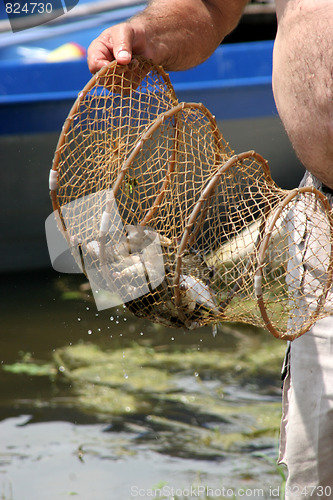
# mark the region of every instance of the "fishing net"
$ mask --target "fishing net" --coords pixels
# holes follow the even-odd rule
[[[93,77],[79,95],[63,127],[50,175],[50,193],[59,227],[77,263],[89,279],[98,309],[124,303],[134,314],[168,326],[194,328],[223,321],[243,322],[266,328],[278,338],[293,339],[307,331],[315,321],[333,311],[331,291],[333,269],[333,221],[328,200],[318,189],[307,187],[287,191],[279,188],[272,180],[267,162],[253,150],[235,155],[220,132],[213,116],[202,104],[178,102],[168,76],[162,69],[139,57],[125,68],[112,63]]]

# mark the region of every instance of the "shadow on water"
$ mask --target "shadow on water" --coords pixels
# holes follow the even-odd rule
[[[52,271],[1,276],[0,385],[0,500],[55,500],[73,496],[86,500],[126,500],[132,498],[241,498],[243,491],[251,498],[279,498],[283,473],[275,466],[280,415],[280,371],[285,345],[264,332],[245,326],[225,324],[220,326],[216,338],[209,327],[193,331],[167,329],[136,318],[121,307],[98,312],[85,288],[85,279],[79,276],[59,276]]]

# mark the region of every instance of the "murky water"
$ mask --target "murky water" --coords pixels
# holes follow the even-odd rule
[[[281,491],[281,472],[276,466],[277,446],[281,396],[279,370],[283,355],[284,345],[267,334],[235,325],[223,325],[214,339],[210,328],[189,332],[158,327],[136,318],[121,308],[99,312],[81,289],[84,279],[62,276],[47,272],[1,276],[0,375],[0,500],[58,500],[72,497],[87,500],[128,500],[136,498],[262,498],[279,498]]]

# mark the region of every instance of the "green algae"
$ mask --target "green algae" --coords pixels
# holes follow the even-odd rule
[[[108,382],[117,385],[124,383],[123,376],[124,371],[132,372],[139,369],[140,379],[144,380],[144,385],[148,383],[148,390],[153,389],[150,384],[161,383],[161,372],[171,375],[178,372],[197,373],[208,371],[218,375],[232,374],[237,377],[241,373],[242,377],[275,375],[281,364],[285,349],[285,344],[277,341],[258,344],[254,341],[251,347],[243,346],[235,351],[226,353],[220,350],[210,349],[199,350],[195,347],[177,351],[166,348],[162,351],[149,347],[141,346],[135,343],[130,347],[114,350],[102,350],[99,346],[92,344],[79,344],[56,350],[54,358],[57,364],[66,368],[71,377],[92,377],[96,383],[98,376],[96,368],[103,371],[102,379],[108,378]],[[135,378],[129,382],[136,384],[141,383]]]
[[[151,447],[159,452],[185,457],[214,459],[223,457],[224,453],[265,448],[276,439],[280,423],[280,402],[277,396],[278,389],[276,385],[271,396],[266,397],[267,388],[264,383],[264,396],[251,399],[251,384],[256,384],[253,390],[260,393],[260,381],[277,380],[286,345],[276,341],[264,341],[260,336],[251,340],[242,340],[235,350],[224,352],[220,349],[208,349],[198,350],[198,346],[178,349],[165,346],[159,349],[134,343],[123,349],[107,350],[93,344],[82,343],[56,350],[53,359],[61,377],[70,382],[76,395],[76,405],[83,411],[93,413],[110,422],[122,420],[124,428],[130,428],[129,420],[140,422],[145,430],[144,439],[149,441],[149,435],[153,436],[151,440]],[[250,389],[246,389],[246,397],[241,396],[245,386],[250,384]]]
[[[280,424],[281,404],[280,369],[286,345],[259,330],[234,325],[224,327],[218,336],[200,345],[195,332],[182,337],[175,334],[176,342],[169,342],[164,339],[156,340],[157,330],[138,341],[118,343],[116,348],[111,349],[107,341],[100,345],[82,342],[56,349],[53,354],[52,362],[39,362],[25,357],[19,362],[2,368],[15,374],[23,374],[31,376],[43,375],[49,377],[55,386],[68,387],[65,403],[80,412],[94,417],[111,425],[133,434],[138,445],[144,443],[157,452],[176,456],[212,460],[221,459],[228,453],[253,452],[275,447]]]
[[[56,375],[56,370],[54,366],[50,364],[44,363],[46,364],[38,364],[31,362],[26,362],[20,361],[22,362],[18,362],[8,365],[2,365],[2,370],[15,374],[27,375],[32,376],[46,376],[48,377]]]

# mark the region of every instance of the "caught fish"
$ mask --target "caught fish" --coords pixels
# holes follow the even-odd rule
[[[128,242],[131,253],[135,253],[140,252],[149,245],[156,239],[157,233],[154,231],[139,225],[134,226],[130,225],[126,225],[125,227],[127,235]]]
[[[188,251],[182,256],[182,269],[179,282],[180,298],[180,304],[176,305],[174,298],[174,277],[177,246],[168,238],[147,227],[127,225],[116,241],[111,238],[107,239],[104,248],[106,261],[100,269],[101,282],[106,283],[108,287],[116,289],[129,310],[139,317],[145,317],[163,324],[174,327],[183,327],[191,329],[199,327],[211,316],[219,313],[218,307],[214,293],[209,286],[212,270],[206,264],[199,253]],[[101,249],[99,241],[91,241],[86,244],[87,254],[96,261],[100,260]]]
[[[124,258],[129,255],[128,246],[126,240],[123,239],[123,241],[120,241],[115,244],[112,244],[108,242],[105,246],[105,250],[106,262],[110,264],[116,262],[118,262]],[[87,253],[92,259],[96,260],[100,260],[101,254],[100,242],[95,240],[89,241],[86,245],[86,249]]]
[[[115,271],[113,274],[116,278],[121,279],[134,279],[139,276],[145,276],[145,267],[143,263],[138,255],[132,255],[124,259],[121,263],[123,269],[120,271]]]
[[[191,276],[181,275],[180,280],[179,287],[182,293],[182,301],[189,311],[194,311],[198,307],[203,307],[210,311],[218,313],[217,303],[215,302],[213,293],[207,285],[206,285],[200,280]]]
[[[107,263],[112,263],[121,261],[130,255],[135,254],[139,254],[153,243],[157,239],[158,243],[163,246],[171,246],[171,240],[162,235],[158,235],[154,230],[137,225],[138,226],[125,225],[125,232],[116,240],[113,238],[107,239],[104,249]],[[92,258],[96,260],[100,259],[100,254],[101,250],[99,241],[93,240],[87,243],[86,246],[87,254]]]

